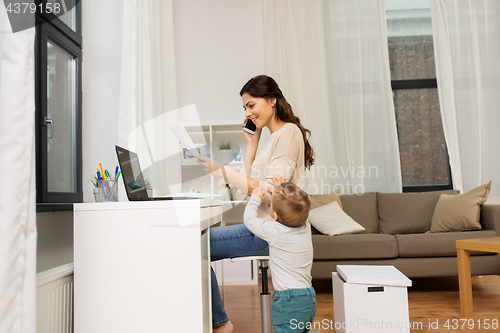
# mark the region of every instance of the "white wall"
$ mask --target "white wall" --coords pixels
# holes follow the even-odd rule
[[[264,61],[261,0],[174,0],[174,9],[179,107],[196,104],[203,124],[238,123],[244,119],[239,91],[244,83],[253,76],[264,73]],[[123,0],[87,0],[82,2],[83,30],[83,80],[82,84],[83,98],[83,189],[85,202],[93,202],[92,186],[89,180],[94,175],[99,162],[106,168],[113,170],[117,163],[114,147],[118,140],[118,121],[123,13]],[[71,262],[73,258],[73,221],[71,212],[37,213],[38,239],[38,272]],[[127,200],[120,184],[120,200]]]
[[[87,0],[82,2],[83,30],[83,82],[82,86],[83,98],[83,179],[84,202],[93,202],[92,184],[88,181],[95,175],[100,162],[111,174],[117,165],[115,146],[118,141],[118,116],[121,61],[122,28],[123,22],[123,0]]]
[[[37,245],[37,273],[62,265],[73,262],[73,214],[70,210],[63,212],[53,212],[37,213],[37,228],[38,232]]]
[[[174,24],[175,36],[178,100],[179,107],[196,104],[202,125],[232,123],[242,123],[244,119],[244,113],[239,92],[242,86],[252,77],[265,73],[264,63],[263,30],[263,9],[261,0],[174,0]]]
[[[263,10],[262,0],[174,0],[174,26],[178,106],[196,105],[201,125],[232,124],[242,123],[244,119],[244,112],[239,94],[240,89],[250,78],[265,73],[264,62]],[[197,189],[203,192],[211,192],[210,183],[197,181],[183,184],[182,191]],[[183,173],[189,178],[192,168],[184,168]]]
[[[174,23],[178,101],[178,107],[196,104],[202,124],[241,123],[244,116],[239,90],[252,77],[264,73],[263,20],[262,0],[174,0]],[[84,202],[93,202],[92,186],[88,180],[94,175],[100,161],[106,169],[114,169],[117,163],[114,147],[118,140],[118,121],[123,13],[123,0],[100,1],[96,0],[88,0],[83,3],[83,175]],[[126,200],[125,192],[120,184],[119,200]]]

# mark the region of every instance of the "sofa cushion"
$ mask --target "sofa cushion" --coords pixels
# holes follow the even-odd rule
[[[343,208],[339,193],[340,192],[336,191],[331,193],[326,194],[312,195],[308,198],[310,198],[310,210],[312,210],[335,201],[338,202],[341,209]]]
[[[455,240],[479,238],[497,237],[497,233],[492,230],[481,230],[479,231],[460,232],[440,233],[408,234],[409,235],[396,235],[398,245],[399,257],[437,257],[456,256],[457,254]],[[488,254],[483,252],[471,251],[471,255]]]
[[[366,229],[356,222],[344,212],[336,201],[335,201],[317,208],[310,211],[308,219],[312,226],[323,234],[330,236],[363,232]]]
[[[365,233],[378,233],[379,225],[378,219],[377,196],[376,192],[368,192],[368,193],[348,195],[342,195],[341,198],[343,209],[351,218],[365,228]]]
[[[395,236],[380,234],[351,234],[349,235],[341,235],[333,237],[322,235],[313,235],[314,260],[356,259],[373,259],[396,258],[398,255],[397,241]]]
[[[430,229],[432,216],[437,202],[441,194],[458,194],[460,191],[450,190],[445,191],[441,191],[414,193],[377,193],[378,201],[378,208],[380,219],[380,223],[379,227],[381,233],[390,234],[402,234],[425,233]]]
[[[474,230],[481,229],[480,218],[480,212],[481,206],[486,200],[489,194],[491,186],[491,180],[490,182],[475,188],[466,193],[454,196],[445,195],[441,195],[438,201],[432,218],[430,232],[446,232],[455,231]]]

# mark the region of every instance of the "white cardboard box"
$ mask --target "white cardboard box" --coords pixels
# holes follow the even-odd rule
[[[337,265],[337,272],[332,272],[335,328],[337,333],[365,333],[369,332],[392,333],[410,333],[410,327],[407,291],[407,287],[411,285],[411,281],[393,266]]]

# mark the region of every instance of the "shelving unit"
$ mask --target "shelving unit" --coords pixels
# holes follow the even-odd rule
[[[184,158],[181,164],[183,183],[186,187],[182,192],[188,192],[192,190],[197,190],[204,193],[223,194],[225,200],[222,201],[222,225],[234,223],[242,223],[244,210],[246,205],[246,196],[241,194],[237,195],[238,201],[229,201],[229,196],[226,190],[222,190],[218,188],[218,179],[205,173],[194,158]],[[233,153],[241,153],[242,157],[244,156],[246,147],[246,141],[241,128],[241,124],[219,124],[219,125],[185,126],[188,133],[196,146],[200,146],[200,153],[220,161],[220,156],[218,147],[220,142],[231,141],[231,149]],[[257,263],[252,261],[248,261],[232,263],[228,260],[224,260],[212,263],[220,284],[231,285],[254,285],[258,284],[258,274]],[[226,164],[238,171],[243,162],[234,160]],[[220,273],[224,271],[223,275]]]
[[[220,156],[218,147],[220,142],[231,142],[231,150],[233,154],[240,153],[243,157],[246,147],[246,141],[241,129],[241,124],[225,124],[222,125],[185,126],[187,131],[196,146],[201,146],[200,151],[202,155],[209,156],[220,161]],[[183,177],[183,183],[189,183],[188,187],[185,192],[191,191],[193,189],[199,190],[200,192],[217,194],[219,191],[217,183],[212,176],[209,182],[205,178],[198,168],[193,168],[199,165],[194,157],[188,157],[183,154],[183,159],[181,164]],[[228,165],[238,171],[243,161],[238,161],[232,160]],[[199,182],[195,186],[195,181]],[[197,185],[201,188],[196,188]]]

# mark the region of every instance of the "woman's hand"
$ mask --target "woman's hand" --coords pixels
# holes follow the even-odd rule
[[[246,117],[241,127],[245,137],[247,144],[253,145],[257,146],[259,142],[262,130],[261,128],[257,128],[254,134],[251,134],[243,130],[247,121],[252,121],[247,118]]]
[[[274,188],[268,190],[269,193],[272,194],[275,187],[279,186],[281,184],[290,181],[282,176],[274,176],[273,179],[273,184]]]
[[[282,176],[274,176],[273,179],[274,187],[276,187],[283,183],[290,181]]]
[[[258,187],[253,190],[252,195],[256,195],[257,196],[262,200],[264,200],[265,195],[265,191],[261,188]]]
[[[220,170],[224,167],[223,163],[208,157],[203,156],[198,154],[194,156],[197,158],[197,162],[201,165],[207,174],[210,174],[216,176],[222,177],[222,170]]]

